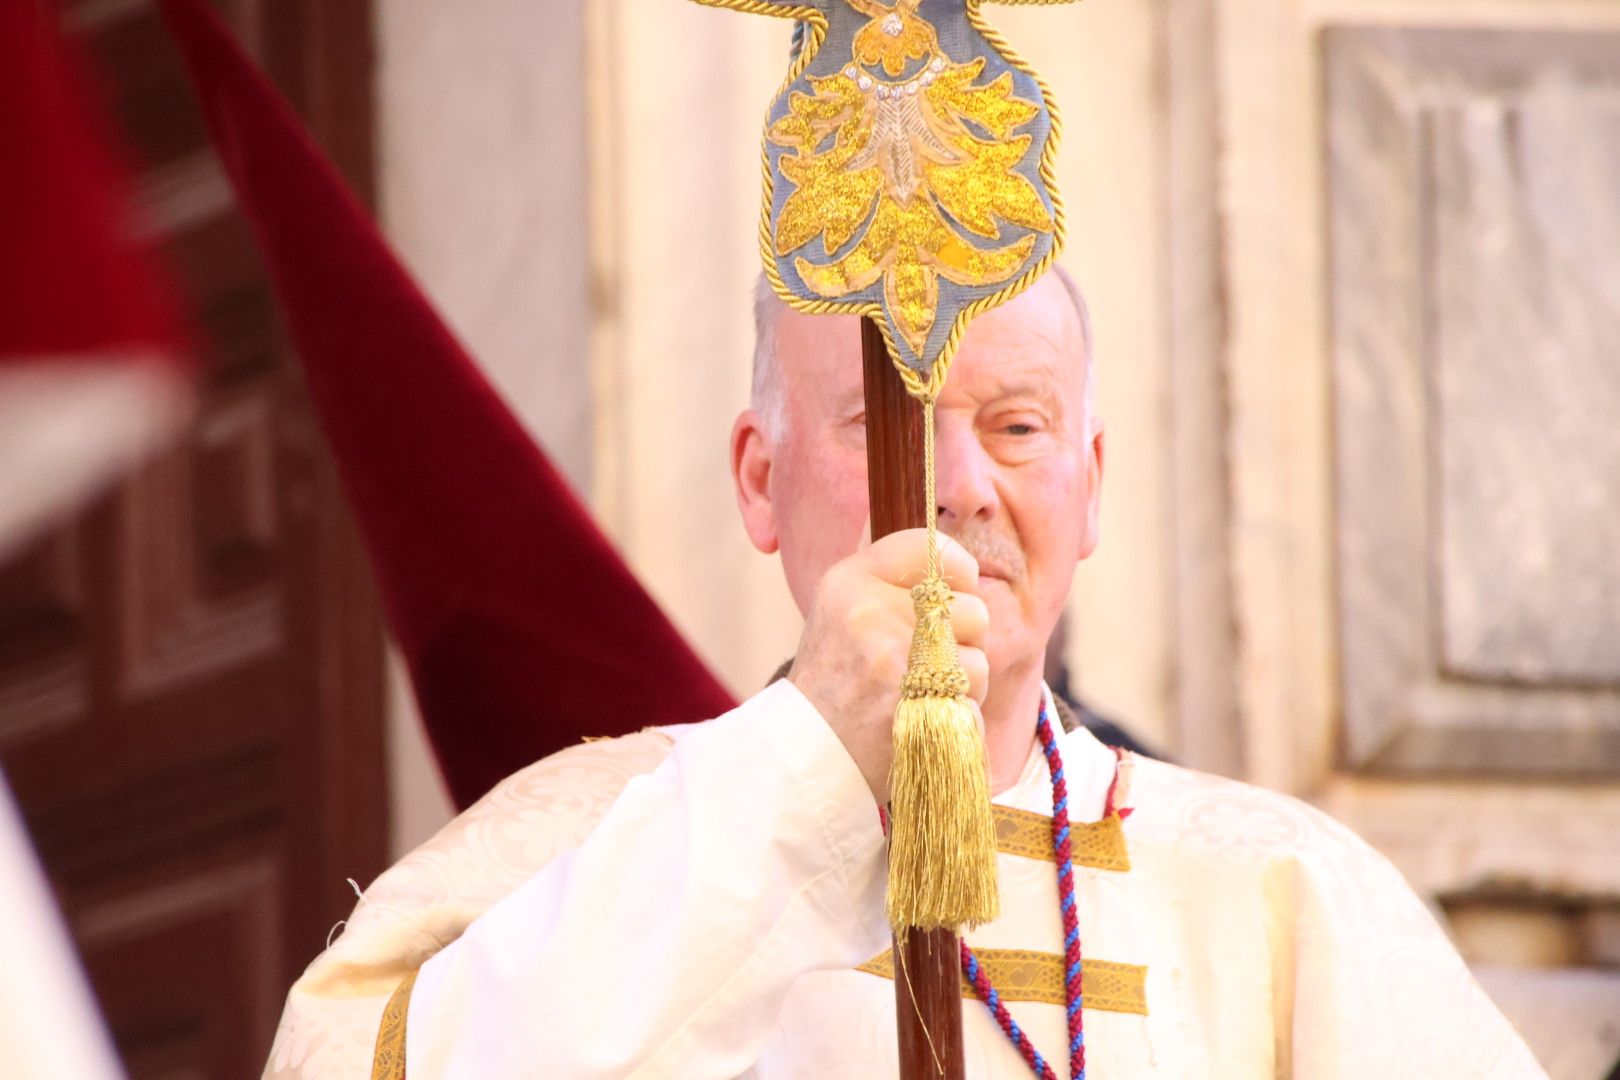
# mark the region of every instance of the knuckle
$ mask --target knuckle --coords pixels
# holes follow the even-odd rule
[[[845,621],[852,631],[858,632],[870,628],[875,620],[875,615],[871,601],[864,599],[859,599],[847,607]]]
[[[961,593],[960,602],[963,613],[969,617],[982,621],[988,621],[989,614],[987,605],[981,597],[971,593]]]
[[[977,633],[983,630],[988,623],[988,609],[978,598],[963,594],[959,594],[952,607],[952,622],[959,632],[968,631]]]
[[[894,636],[898,623],[892,607],[877,596],[869,593],[856,599],[847,610],[845,622],[858,639],[867,640]]]

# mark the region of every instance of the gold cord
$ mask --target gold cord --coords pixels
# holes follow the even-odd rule
[[[924,450],[925,516],[927,540],[927,579],[932,580],[942,579],[942,569],[938,538],[937,513],[937,487],[935,471],[935,395],[929,395],[922,400],[924,427]]]

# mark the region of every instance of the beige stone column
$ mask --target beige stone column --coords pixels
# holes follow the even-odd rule
[[[482,0],[475,4],[448,4],[435,0],[379,0],[377,12],[380,203],[384,228],[413,273],[529,429],[575,485],[588,494],[593,481],[594,406],[588,354],[587,179],[583,8],[577,3],[535,3],[530,0]],[[395,670],[390,724],[395,848],[407,848],[433,831],[449,811],[413,713],[403,679]]]

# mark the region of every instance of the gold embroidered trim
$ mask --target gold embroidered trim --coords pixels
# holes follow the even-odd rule
[[[1028,950],[979,949],[974,952],[1003,1001],[1029,1001],[1061,1006],[1066,1005],[1063,958],[1056,954]],[[1083,997],[1085,1009],[1148,1015],[1145,987],[1146,966],[1127,964],[1086,958],[1082,960]],[[891,980],[894,976],[893,952],[885,951],[861,966],[857,970]],[[965,998],[976,998],[974,990],[963,977],[960,990]]]
[[[1076,865],[1115,871],[1129,871],[1130,861],[1120,819],[1116,812],[1097,822],[1070,826],[1071,855]],[[997,850],[1004,854],[1053,861],[1051,819],[1044,815],[994,804],[992,808],[997,841]]]
[[[378,1030],[371,1075],[372,1080],[406,1080],[406,1036],[409,1001],[419,971],[412,971],[396,989],[386,1004]]]

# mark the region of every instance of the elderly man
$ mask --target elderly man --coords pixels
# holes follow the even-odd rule
[[[572,748],[516,774],[369,888],[344,932],[292,988],[267,1076],[554,1077],[865,1077],[894,1075],[896,1058],[881,816],[891,755],[890,724],[913,624],[908,588],[924,558],[920,531],[868,541],[859,333],[855,320],[803,317],[762,295],[753,403],[732,430],[731,465],[744,526],[757,549],[778,553],[805,624],[790,673],[721,718]],[[1483,995],[1422,904],[1387,863],[1333,821],[1293,799],[1111,750],[1082,729],[1057,734],[1041,677],[1043,649],[1065,603],[1075,565],[1096,547],[1104,436],[1093,410],[1089,328],[1078,292],[1055,274],[971,325],[938,406],[938,495],[954,626],[983,716],[996,809],[1003,915],[966,936],[1004,1015],[968,1003],[964,1016],[969,1076],[1016,1076],[1070,1056],[1061,962],[1066,943],[1052,849],[1053,761],[1066,777],[1084,983],[1084,1041],[1092,1077],[1519,1077],[1543,1075],[1517,1035]]]

